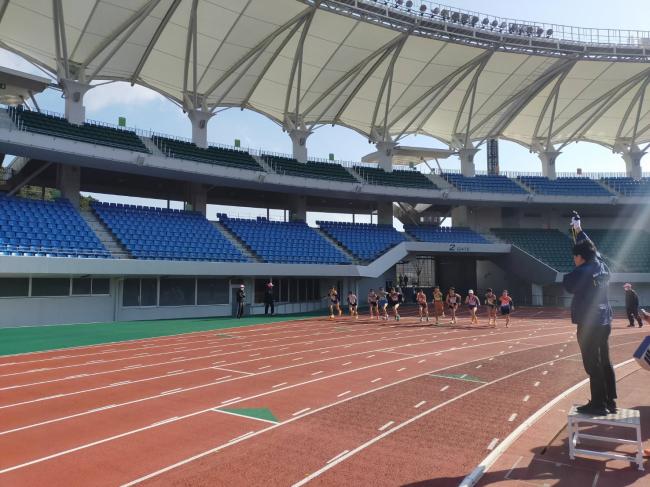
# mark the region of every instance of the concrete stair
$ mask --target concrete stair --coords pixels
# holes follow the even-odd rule
[[[353,168],[345,166],[342,166],[345,170],[361,184],[366,184],[366,182],[357,172],[353,170]]]
[[[270,174],[275,174],[275,172],[271,166],[260,156],[251,154],[251,156],[264,170],[265,171]]]
[[[219,221],[211,221],[210,223],[244,255],[249,261],[254,262],[264,262],[264,260],[259,256],[251,249],[238,237],[228,229]]]
[[[126,248],[122,245],[108,228],[103,224],[92,210],[79,210],[82,217],[87,223],[91,229],[100,240],[104,246],[111,254],[115,259],[131,259],[133,258]]]
[[[353,264],[358,265],[365,263],[356,257],[348,250],[340,244],[330,236],[326,232],[319,228],[314,228],[314,230],[318,232],[322,237],[332,245],[341,251]]]
[[[450,189],[455,189],[455,187],[450,183],[442,177],[434,173],[423,173],[427,178],[441,190]]]
[[[139,137],[145,146],[150,152],[151,150],[152,155],[163,157],[166,155],[158,148],[158,147],[153,141],[151,138],[141,136]]]

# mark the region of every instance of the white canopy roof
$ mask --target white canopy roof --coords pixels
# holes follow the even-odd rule
[[[160,0],[99,0],[84,2],[76,0],[0,0],[0,45],[44,67],[61,79],[98,80],[123,80],[148,86],[189,109],[195,107],[211,110],[221,107],[239,107],[253,109],[288,127],[303,126],[310,129],[319,124],[329,123],[347,126],[376,141],[388,134],[397,140],[409,133],[428,134],[458,149],[494,136],[509,139],[531,148],[548,148],[577,140],[588,140],[612,147],[620,141],[635,144],[650,142],[650,63],[645,54],[623,61],[615,57],[574,54],[539,54],[536,49],[513,49],[502,43],[461,42],[432,35],[414,19],[407,22],[390,22],[380,15],[360,14],[342,0]]]

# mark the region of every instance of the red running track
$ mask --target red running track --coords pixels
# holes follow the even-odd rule
[[[459,328],[425,326],[412,316],[397,322],[316,319],[240,329],[214,331],[0,358],[0,485],[207,485],[456,485],[494,446],[548,400],[584,378],[574,333],[564,310],[518,310],[509,328],[466,327],[462,318]],[[613,358],[618,362],[628,359],[643,333],[617,320],[611,341]]]

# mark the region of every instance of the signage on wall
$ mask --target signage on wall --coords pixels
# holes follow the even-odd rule
[[[451,252],[469,252],[471,251],[470,247],[466,246],[460,246],[454,243],[450,243],[448,251]]]

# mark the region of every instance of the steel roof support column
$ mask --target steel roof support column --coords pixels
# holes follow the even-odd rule
[[[538,152],[538,156],[542,164],[542,175],[547,178],[551,180],[555,180],[557,178],[556,173],[556,164],[555,166],[556,159],[561,153],[560,151],[552,150],[542,150]]]
[[[307,163],[308,159],[308,152],[306,144],[307,139],[313,132],[306,127],[306,125],[302,119],[295,120],[288,116],[285,121],[285,125],[284,129],[288,132],[292,142],[292,149],[293,158],[302,163]]]
[[[192,125],[192,142],[199,147],[204,148],[208,148],[207,137],[207,127],[209,120],[215,115],[209,111],[200,109],[193,108],[186,111]]]
[[[375,144],[378,152],[378,166],[386,172],[393,172],[393,161],[394,149],[398,144],[391,140],[381,140]]]
[[[621,154],[626,166],[626,175],[636,180],[640,180],[642,176],[641,159],[646,154],[646,150],[642,150],[635,144],[625,139],[618,140],[614,146],[614,152],[617,152]]]
[[[62,88],[65,101],[65,118],[71,123],[81,125],[85,122],[85,108],[83,101],[85,94],[93,87],[87,83],[69,79],[61,79],[60,84]]]
[[[458,152],[461,164],[461,175],[468,177],[475,177],[475,169],[474,158],[479,149],[473,148],[469,148],[463,148],[458,150]]]

